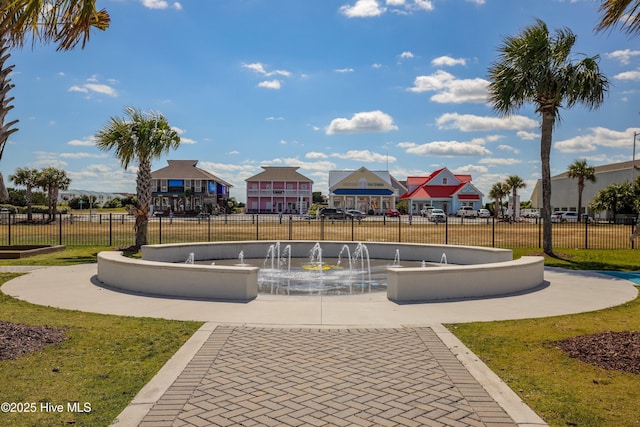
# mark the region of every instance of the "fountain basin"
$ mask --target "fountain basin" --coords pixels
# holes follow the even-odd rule
[[[404,261],[425,261],[430,267],[387,268],[387,295],[390,300],[401,302],[412,302],[444,299],[489,297],[531,290],[543,284],[543,257],[524,257],[518,260],[512,260],[512,251],[503,249],[464,246],[412,244],[408,243],[366,242],[370,258],[394,260],[398,248]],[[148,245],[142,247],[142,260],[124,257],[120,252],[101,252],[98,256],[98,279],[107,285],[125,290],[163,296],[246,301],[257,297],[259,268],[252,266],[185,264],[186,260],[192,252],[196,260],[210,260],[237,259],[241,250],[246,259],[254,258],[263,259],[273,242],[267,241],[242,241],[238,242],[213,242]],[[307,257],[314,242],[306,241],[286,241],[292,257]],[[344,245],[355,245],[356,242],[323,241],[321,245],[324,253],[338,254]],[[449,264],[440,264],[444,253]]]

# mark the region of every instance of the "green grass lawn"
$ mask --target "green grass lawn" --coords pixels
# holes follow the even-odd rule
[[[0,401],[65,404],[70,401],[91,403],[91,412],[79,414],[66,413],[0,414],[0,425],[23,426],[62,425],[107,426],[160,368],[202,323],[183,322],[113,316],[63,310],[34,305],[0,294],[0,319],[34,325],[47,325],[65,328],[68,334],[67,340],[13,361],[0,361]],[[640,299],[621,306],[596,312],[540,319],[446,325],[539,414],[552,426],[640,426],[640,376],[601,369],[568,357],[554,343],[563,338],[606,331],[640,331]],[[574,269],[617,270],[631,271],[640,270],[640,252],[636,250],[558,250],[558,258],[545,258],[546,265]],[[65,251],[17,260],[0,261],[0,265],[68,265],[78,263],[95,262],[97,253],[107,247],[69,247]],[[530,254],[537,250],[514,249],[514,257]],[[0,274],[0,283],[14,278],[15,274]]]

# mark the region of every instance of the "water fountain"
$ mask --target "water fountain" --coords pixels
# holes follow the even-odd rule
[[[359,243],[339,241],[324,241],[320,244],[300,240],[274,243],[259,241],[181,243],[143,246],[141,259],[127,258],[120,252],[105,251],[98,254],[98,279],[101,283],[128,291],[164,296],[247,301],[258,297],[258,292],[286,294],[347,294],[383,290],[386,282],[387,298],[394,301],[421,301],[437,299],[489,297],[534,289],[543,283],[544,266],[542,257],[523,257],[513,260],[511,251],[505,249],[465,246],[384,242]],[[448,258],[455,259],[455,264],[448,263]],[[400,266],[400,250],[404,255]]]

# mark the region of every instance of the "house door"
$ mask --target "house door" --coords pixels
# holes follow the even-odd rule
[[[442,208],[446,215],[447,214],[449,213],[449,203],[447,202],[443,202],[442,204]]]

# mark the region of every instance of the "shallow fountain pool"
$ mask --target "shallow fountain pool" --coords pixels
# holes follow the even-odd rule
[[[274,266],[262,259],[243,259],[242,264],[238,260],[228,259],[222,260],[196,261],[195,264],[209,265],[213,263],[220,266],[250,266],[259,267],[258,278],[258,294],[287,295],[350,295],[360,293],[387,292],[387,279],[386,268],[391,267],[419,267],[432,265],[414,261],[399,262],[377,259],[371,259],[359,265],[354,265],[343,258],[325,258],[321,262],[313,261],[309,258],[291,258],[280,264],[280,268]]]

